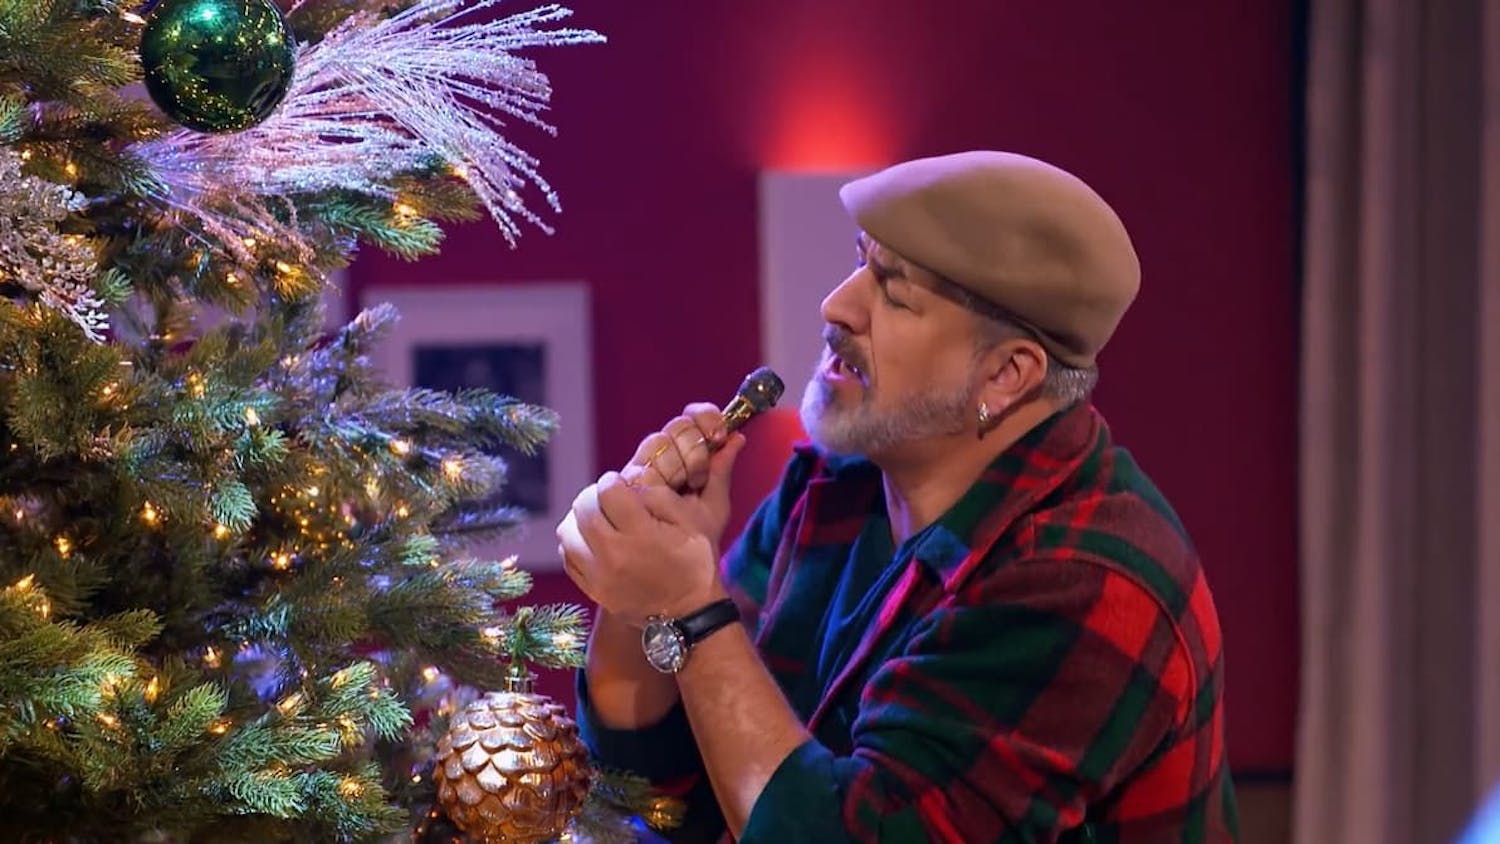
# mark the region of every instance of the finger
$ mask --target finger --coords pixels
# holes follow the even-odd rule
[[[600,509],[598,499],[598,482],[582,489],[575,498],[572,504],[571,511],[576,532],[584,536],[612,527]]]
[[[720,408],[712,403],[701,402],[687,405],[682,414],[693,421],[705,441],[715,446],[722,445],[728,434],[724,416]]]
[[[587,529],[574,520],[565,519],[558,527],[556,534],[565,565],[577,570],[581,588],[588,579],[588,575],[594,568],[595,555],[587,534]]]
[[[692,516],[682,496],[670,489],[656,486],[640,489],[640,499],[646,511],[659,522],[686,530],[692,530]]]
[[[706,502],[727,507],[729,500],[733,469],[736,461],[747,441],[744,434],[737,432],[728,436],[723,447],[712,455],[708,469],[708,477],[704,485],[702,495]]]
[[[661,430],[642,440],[625,473],[631,480],[649,484],[659,484],[673,486],[688,474],[671,434]],[[630,472],[631,467],[637,468],[638,472]]]
[[[709,459],[711,455],[707,433],[690,417],[682,416],[668,426],[668,432],[672,437],[683,471],[676,483],[672,484],[673,488],[699,490],[707,480]]]
[[[605,518],[617,531],[624,532],[636,530],[649,523],[651,517],[640,500],[638,492],[633,483],[626,480],[620,473],[608,472],[597,483],[597,505]]]

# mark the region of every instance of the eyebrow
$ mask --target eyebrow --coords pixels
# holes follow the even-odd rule
[[[867,237],[862,231],[856,234],[856,247],[861,260],[873,267],[878,278],[883,281],[893,279],[907,280],[901,266],[892,266],[881,262],[871,254],[871,247],[879,245]]]

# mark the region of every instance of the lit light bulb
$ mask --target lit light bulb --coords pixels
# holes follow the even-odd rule
[[[147,501],[143,506],[141,515],[143,520],[149,525],[156,525],[160,520],[160,514],[151,502]]]

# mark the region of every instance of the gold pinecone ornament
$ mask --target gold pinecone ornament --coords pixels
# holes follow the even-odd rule
[[[508,677],[505,692],[490,692],[454,715],[448,732],[438,743],[434,775],[438,801],[454,825],[474,840],[490,844],[536,844],[558,838],[582,807],[592,781],[587,752],[579,738],[576,724],[566,716],[564,708],[548,697],[531,692],[532,676],[522,669]]]

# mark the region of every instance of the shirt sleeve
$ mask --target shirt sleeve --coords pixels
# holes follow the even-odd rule
[[[863,690],[852,732],[853,752],[841,756],[809,739],[782,762],[753,807],[740,844],[785,841],[1050,841],[1083,822],[1085,808],[1166,744],[1191,700],[1192,673],[1171,618],[1147,589],[1106,567],[1061,561],[1010,562],[922,620],[900,652],[881,666]]]
[[[602,724],[591,705],[585,672],[576,671],[577,715],[580,739],[589,750],[596,767],[624,771],[646,779],[658,792],[683,800],[685,811],[681,826],[656,833],[646,839],[674,842],[711,842],[723,832],[724,824],[680,701],[656,724],[636,729],[615,729]]]
[[[577,720],[581,739],[599,766],[629,772],[649,780],[659,791],[684,799],[688,811],[682,827],[666,835],[669,840],[710,841],[723,829],[723,822],[682,704],[678,703],[658,723],[638,729],[612,729],[601,722],[592,707],[585,670],[576,671]],[[813,452],[800,448],[789,462],[776,489],[762,501],[731,548],[721,559],[721,577],[749,620],[764,601],[769,572],[788,515],[818,460]]]

